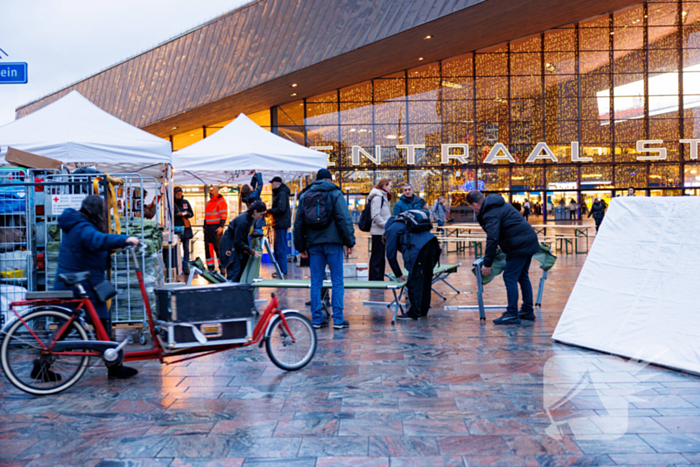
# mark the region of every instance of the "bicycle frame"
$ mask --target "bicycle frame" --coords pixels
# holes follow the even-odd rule
[[[64,332],[78,317],[78,311],[82,310],[86,311],[92,322],[96,333],[97,341],[111,342],[107,333],[90,299],[86,297],[75,299],[51,299],[25,300],[13,302],[10,307],[17,317],[39,343],[45,353],[55,355],[90,356],[102,358],[102,352],[94,351],[52,351],[53,347],[60,339]],[[294,337],[281,310],[279,310],[277,298],[273,293],[270,302],[258,321],[249,342],[236,344],[200,346],[168,352],[160,345],[155,329],[155,324],[144,283],[142,272],[138,264],[135,252],[132,248],[133,259],[136,265],[136,272],[145,306],[151,334],[155,347],[149,350],[124,352],[124,362],[156,359],[169,364],[200,357],[236,348],[260,344],[264,338],[269,324],[274,315],[278,315],[282,321],[285,330],[294,342]],[[27,306],[53,306],[75,305],[75,309],[70,318],[55,335],[52,341],[48,347],[41,341],[27,324],[16,308]],[[191,354],[202,354],[170,362],[165,362],[163,358],[171,356],[188,355]]]

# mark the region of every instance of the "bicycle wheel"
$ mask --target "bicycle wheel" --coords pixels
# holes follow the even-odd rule
[[[10,382],[19,389],[34,395],[49,395],[58,393],[67,389],[74,385],[84,373],[89,363],[89,355],[56,355],[42,352],[42,347],[38,340],[48,347],[58,331],[72,317],[64,312],[50,309],[44,309],[31,312],[23,316],[23,320],[16,320],[5,333],[0,350],[0,361],[3,371]],[[60,341],[81,340],[89,340],[86,331],[75,319],[62,336]]]
[[[309,319],[297,312],[289,312],[284,314],[289,329],[294,337],[294,342],[287,332],[280,317],[274,318],[266,344],[266,349],[269,357],[274,364],[280,368],[289,371],[299,370],[308,364],[312,359],[315,353],[317,345],[316,334]]]

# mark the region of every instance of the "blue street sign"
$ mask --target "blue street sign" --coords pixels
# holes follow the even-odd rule
[[[0,62],[0,84],[26,84],[28,81],[28,67],[27,63],[20,63]]]

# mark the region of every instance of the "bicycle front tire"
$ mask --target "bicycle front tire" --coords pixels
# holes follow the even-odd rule
[[[56,333],[72,317],[65,312],[51,309],[44,309],[30,312],[12,324],[5,333],[0,350],[0,363],[7,378],[17,388],[30,394],[40,396],[57,394],[73,386],[82,376],[88,367],[90,357],[86,355],[56,355],[44,351],[37,338],[48,348]],[[60,340],[88,340],[87,332],[77,320],[73,320]]]
[[[298,312],[288,312],[283,315],[294,338],[294,343],[290,338],[280,317],[276,316],[270,327],[266,342],[266,349],[269,357],[274,364],[285,371],[293,371],[301,369],[313,359],[317,346],[317,339],[315,331],[310,320]]]

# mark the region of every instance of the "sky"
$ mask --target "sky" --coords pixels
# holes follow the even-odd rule
[[[0,64],[10,62],[28,62],[28,84],[14,85],[0,84],[0,126],[15,120],[15,109],[19,106],[63,88],[131,56],[135,55],[226,12],[250,2],[249,0],[108,0],[0,0],[0,48],[7,56],[0,52]]]

